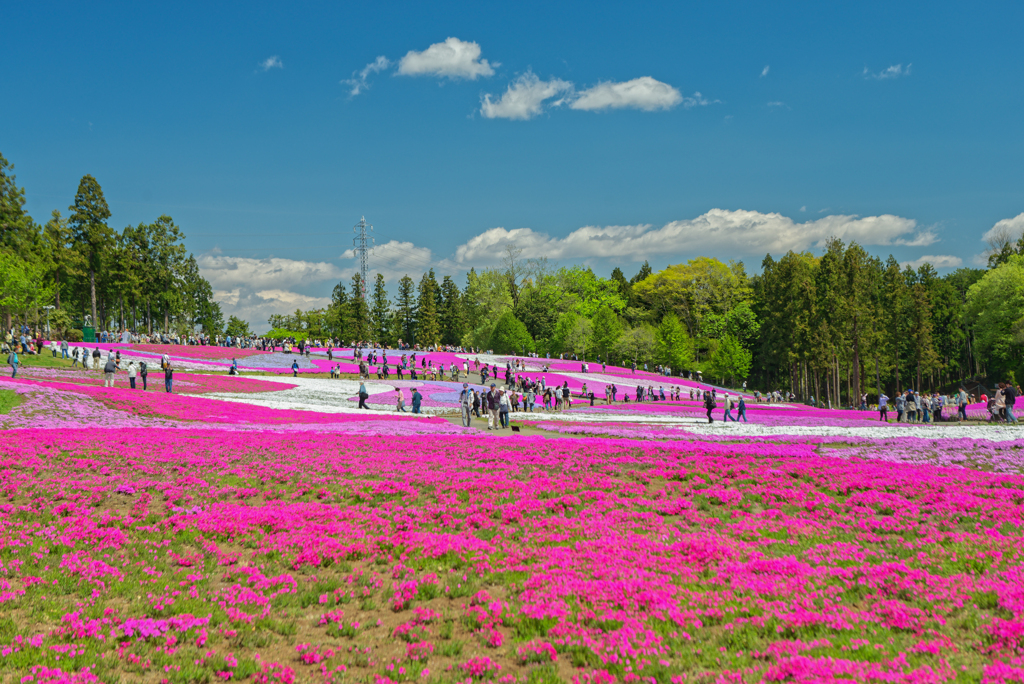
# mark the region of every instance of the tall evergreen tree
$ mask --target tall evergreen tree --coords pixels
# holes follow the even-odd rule
[[[441,328],[442,343],[449,345],[459,345],[465,332],[465,315],[463,297],[458,287],[451,276],[447,275],[443,278],[440,290],[442,301],[439,313],[439,320]]]
[[[388,298],[384,276],[377,272],[374,284],[372,299],[371,315],[372,325],[372,336],[375,342],[383,344],[387,336],[387,328],[390,315],[390,303]]]
[[[96,284],[96,273],[102,266],[102,259],[113,238],[113,231],[105,224],[111,214],[100,185],[91,175],[85,175],[80,181],[74,204],[69,207],[70,212],[69,223],[74,241],[84,256],[89,277],[90,299],[93,325],[97,325]]]
[[[396,301],[395,310],[398,319],[399,335],[405,344],[413,344],[416,339],[416,330],[417,310],[415,294],[415,284],[411,277],[405,275],[400,279]]]
[[[353,275],[351,285],[351,293],[349,303],[351,330],[357,341],[362,342],[369,341],[370,331],[370,312],[365,297],[365,288],[362,282],[361,274],[358,272]]]
[[[419,285],[419,295],[417,305],[416,328],[416,342],[425,347],[440,345],[440,328],[436,301],[437,287],[432,268],[429,273],[424,274]]]

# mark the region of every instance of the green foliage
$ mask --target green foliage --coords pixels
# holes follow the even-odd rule
[[[374,284],[370,312],[372,336],[373,340],[386,345],[394,345],[397,339],[390,339],[388,334],[389,330],[390,304],[387,293],[385,280],[383,274],[377,273]]]
[[[968,290],[965,314],[975,332],[977,345],[980,352],[990,356],[999,368],[1006,369],[1020,364],[1024,347],[1024,256],[1011,253],[1002,264],[987,273]]]
[[[362,281],[361,274],[357,272],[352,277],[350,297],[348,303],[348,318],[350,334],[358,341],[368,341],[371,330],[370,313],[366,298],[365,286]]]
[[[682,264],[671,266],[638,282],[633,289],[639,298],[660,314],[674,312],[685,324],[691,337],[703,337],[702,323],[709,314],[722,315],[751,296],[751,290],[742,263],[731,262],[727,265],[717,260],[706,257],[699,257]]]
[[[534,348],[534,342],[524,324],[516,318],[510,309],[504,313],[496,324],[491,337],[489,347],[499,354],[520,354],[524,352],[532,352]]]
[[[233,315],[230,316],[224,332],[233,338],[240,337],[248,337],[251,333],[247,322],[240,319]]]
[[[621,333],[614,350],[621,356],[633,363],[640,364],[650,360],[656,346],[655,334],[649,325],[642,325],[627,329]]]
[[[433,268],[421,278],[418,291],[416,326],[416,342],[423,347],[432,346],[437,347],[440,343],[440,325],[437,302],[439,291]]]
[[[400,279],[395,308],[398,327],[398,333],[403,342],[408,344],[414,342],[417,313],[417,308],[415,294],[415,285],[412,279],[407,275]]]
[[[486,269],[478,273],[472,268],[467,275],[467,284],[464,296],[467,329],[462,342],[463,346],[486,347],[490,340],[492,331],[500,318],[505,312],[512,309],[512,299],[508,289],[508,281],[504,273],[493,269]]]
[[[623,326],[618,316],[609,305],[605,303],[592,318],[593,336],[591,343],[594,351],[606,359],[613,350],[623,329]]]
[[[693,360],[693,343],[687,334],[685,328],[674,314],[668,314],[662,320],[655,332],[656,354],[659,361],[677,371],[690,368]]]
[[[0,414],[7,414],[15,407],[19,405],[23,402],[23,397],[12,390],[0,390]]]
[[[722,379],[742,379],[746,377],[750,369],[752,358],[751,353],[742,346],[737,339],[729,335],[725,335],[716,342],[708,360],[708,372],[714,377]]]
[[[266,333],[264,337],[273,340],[283,340],[292,338],[297,342],[306,340],[308,337],[308,332],[275,328]]]

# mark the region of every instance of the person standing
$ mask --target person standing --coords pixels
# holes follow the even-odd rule
[[[108,355],[106,363],[104,367],[104,374],[105,378],[104,383],[104,387],[114,388],[114,383],[115,373],[117,369],[117,363],[113,354]]]
[[[361,381],[359,387],[358,394],[359,400],[358,409],[366,409],[370,408],[365,404],[368,394],[364,382]]]
[[[883,392],[879,396],[878,404],[880,416],[880,422],[887,422],[887,409],[888,411],[887,403],[889,398]]]
[[[165,393],[173,393],[173,369],[169,359],[164,362],[164,367]]]
[[[712,414],[712,412],[716,407],[716,403],[714,398],[710,392],[705,392],[704,403],[709,424],[713,423],[714,421]]]
[[[142,380],[143,387],[143,391],[147,391],[147,386],[148,368],[147,364],[144,360],[140,361],[139,368],[139,374]]]
[[[469,427],[470,425],[472,408],[472,393],[468,386],[468,383],[463,383],[463,387],[459,398],[461,411],[462,423],[463,427]]]
[[[61,341],[60,347],[62,356],[60,357],[63,359],[69,359],[68,349],[69,349],[67,340],[65,339]]]
[[[1005,415],[1007,423],[1013,422],[1014,424],[1018,424],[1018,420],[1014,415],[1013,410],[1015,403],[1015,399],[1017,395],[1015,386],[1011,383],[1007,383],[1003,391],[1004,401]]]
[[[299,368],[298,363],[297,365],[297,360],[293,360],[293,365],[292,363],[291,369],[293,373],[293,377],[297,377],[297,372]]]
[[[423,397],[418,388],[414,388],[412,395],[412,413],[417,414],[421,414],[421,404]]]
[[[503,389],[499,391],[499,409],[500,427],[504,429],[509,427],[509,415],[510,407],[508,393]]]
[[[131,389],[136,389],[137,366],[134,360],[131,360],[128,365],[128,377]]]
[[[495,383],[490,384],[490,391],[486,394],[486,398],[488,414],[488,430],[494,429],[498,429],[499,421],[500,400]]]
[[[528,388],[524,396],[525,406],[532,414],[536,395],[532,385],[532,383]]]
[[[12,350],[7,359],[7,362],[11,365],[12,369],[12,378],[16,377],[18,366],[19,361],[18,354],[16,348]]]

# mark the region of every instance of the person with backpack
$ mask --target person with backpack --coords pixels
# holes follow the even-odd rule
[[[11,365],[12,369],[12,378],[16,377],[18,366],[19,360],[18,355],[16,349],[12,349],[11,353],[7,356],[7,363]]]
[[[358,392],[359,401],[358,408],[361,409],[366,409],[370,408],[366,405],[366,400],[369,396],[366,388],[364,383],[361,380]]]
[[[104,367],[104,387],[114,388],[114,384],[115,374],[117,370],[117,364],[114,354],[108,355],[106,363]]]
[[[716,403],[713,396],[710,392],[705,392],[705,397],[704,404],[709,425],[714,422],[712,412],[716,407]]]
[[[728,422],[730,419],[736,422],[736,419],[732,416],[731,412],[732,404],[732,399],[728,393],[724,393],[724,411],[723,422]]]

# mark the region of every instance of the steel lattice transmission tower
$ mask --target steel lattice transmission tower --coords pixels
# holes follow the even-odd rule
[[[366,298],[366,294],[368,271],[368,260],[369,252],[375,243],[374,238],[367,235],[367,230],[373,231],[373,226],[369,224],[365,221],[365,217],[361,217],[360,222],[354,226],[354,231],[358,235],[353,239],[354,251],[359,257],[360,261],[361,282],[364,300]]]

